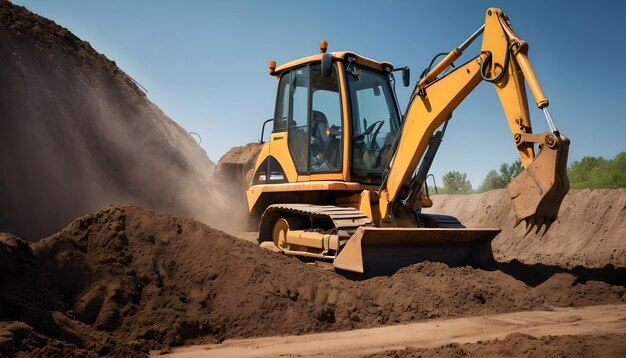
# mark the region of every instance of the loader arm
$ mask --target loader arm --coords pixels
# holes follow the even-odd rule
[[[381,218],[392,218],[402,206],[409,210],[419,208],[422,195],[410,195],[406,190],[415,190],[415,185],[410,189],[408,184],[423,156],[436,129],[450,118],[453,110],[483,81],[492,82],[502,105],[517,149],[525,169],[508,187],[518,222],[525,219],[530,228],[536,224],[538,231],[544,223],[548,227],[555,220],[561,202],[569,188],[566,172],[566,165],[569,140],[558,132],[547,111],[548,102],[539,84],[527,56],[528,45],[517,37],[504,13],[498,9],[492,8],[487,11],[485,24],[465,42],[453,50],[419,81],[409,103],[400,135],[384,181],[379,191],[380,202],[379,207]],[[544,110],[551,132],[532,134],[524,79],[528,85],[535,99],[538,108]],[[481,53],[447,74],[440,76],[463,52],[484,30]],[[400,202],[401,198],[412,197],[412,202]],[[540,152],[536,155],[534,150],[535,144],[539,144]],[[422,186],[419,182],[417,190]]]

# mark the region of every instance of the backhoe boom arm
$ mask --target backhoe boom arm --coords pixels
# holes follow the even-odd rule
[[[380,191],[382,218],[394,215],[395,202],[404,195],[413,174],[423,156],[436,129],[449,119],[453,110],[484,80],[493,83],[505,113],[519,155],[526,170],[509,186],[509,191],[518,220],[524,220],[539,227],[545,223],[549,225],[555,219],[561,202],[569,187],[566,172],[566,165],[569,140],[557,131],[547,111],[548,102],[541,88],[527,56],[528,44],[517,37],[504,13],[498,9],[492,8],[487,11],[485,24],[460,46],[454,49],[427,74],[419,82],[408,106],[399,140],[391,161],[388,174]],[[544,109],[551,133],[532,134],[524,79],[530,88],[538,108]],[[480,54],[447,74],[440,76],[483,31],[483,42]],[[419,207],[419,203],[404,203],[406,207],[414,208]],[[540,144],[541,151],[536,155],[534,150],[535,144]]]

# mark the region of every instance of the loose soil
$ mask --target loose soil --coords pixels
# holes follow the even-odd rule
[[[571,357],[626,357],[626,334],[585,335],[579,336],[551,336],[537,337],[530,335],[517,333],[509,335],[503,339],[466,344],[451,343],[437,348],[423,349],[410,348],[402,350],[394,350],[367,356],[367,358],[443,358],[464,357],[471,358],[494,357],[558,357],[562,358]]]
[[[466,195],[433,195],[433,206],[428,212],[456,216],[466,227],[498,227],[503,230],[493,241],[494,256],[499,261],[505,262],[516,259],[528,264],[539,264],[552,265],[570,268],[581,266],[588,268],[601,268],[607,265],[626,269],[626,189],[570,190],[563,200],[558,217],[545,235],[531,232],[527,234],[523,223],[514,228],[515,219],[510,200],[505,189],[478,194]]]
[[[586,280],[571,272],[554,273],[531,285],[502,270],[485,271],[468,267],[452,268],[440,263],[420,263],[402,269],[390,277],[376,277],[355,281],[333,272],[316,268],[297,259],[265,250],[252,243],[238,239],[191,219],[129,205],[113,206],[79,218],[54,236],[31,244],[4,233],[0,240],[0,321],[4,321],[0,344],[0,353],[50,354],[68,351],[106,355],[134,354],[186,344],[219,342],[227,338],[277,335],[353,329],[442,317],[455,317],[527,310],[626,302],[626,290],[623,285],[612,285],[600,280]],[[510,266],[514,273],[525,268]]]

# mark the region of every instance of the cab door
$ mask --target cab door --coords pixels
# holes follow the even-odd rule
[[[343,156],[343,129],[342,120],[341,97],[337,70],[335,65],[330,76],[326,77],[322,76],[320,64],[314,64],[310,66],[311,78],[310,123],[309,156],[309,167],[312,180],[342,179],[342,175],[335,174],[342,172]]]
[[[281,74],[279,81],[273,131],[269,149],[269,160],[275,159],[280,167],[284,168],[289,182],[316,180],[343,180],[344,136],[341,95],[336,66],[329,77],[322,76],[319,62],[292,69]]]

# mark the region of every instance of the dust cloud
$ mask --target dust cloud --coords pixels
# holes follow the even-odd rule
[[[215,175],[215,166],[191,136],[147,99],[146,95],[112,62],[65,29],[24,9],[2,1],[0,5],[0,134],[0,163],[2,170],[0,177],[0,231],[10,232],[28,240],[35,241],[54,233],[78,216],[113,203],[130,203],[192,217],[220,229],[237,230],[246,208],[232,208],[226,187]]]

